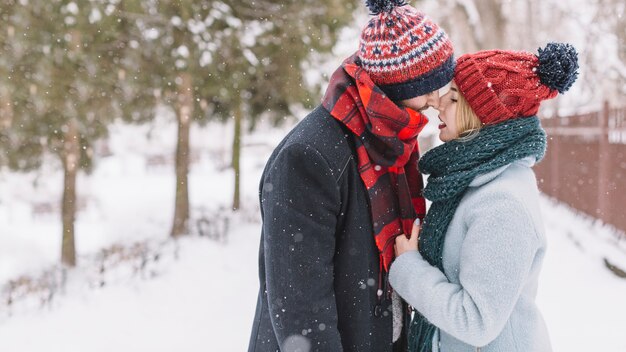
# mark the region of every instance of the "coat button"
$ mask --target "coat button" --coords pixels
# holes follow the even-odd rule
[[[378,304],[377,304],[374,309],[374,316],[379,317],[383,316],[382,315],[382,307]]]

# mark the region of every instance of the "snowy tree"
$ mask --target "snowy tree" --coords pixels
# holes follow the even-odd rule
[[[304,81],[303,66],[310,63],[313,54],[331,52],[341,28],[352,23],[352,14],[356,6],[363,6],[362,2],[333,0],[317,1],[284,1],[270,0],[241,2],[229,0],[214,6],[220,15],[215,17],[212,33],[212,41],[216,49],[211,68],[212,76],[216,85],[207,85],[206,92],[214,106],[214,114],[233,118],[235,127],[232,162],[235,178],[235,185],[232,208],[236,210],[240,207],[240,171],[239,162],[241,151],[242,121],[245,116],[252,130],[258,120],[266,118],[276,122],[293,115],[292,106],[303,105],[308,109],[319,102],[318,90],[306,85]]]
[[[145,36],[140,46],[142,53],[140,67],[146,89],[158,91],[160,102],[169,105],[176,113],[178,124],[176,160],[176,191],[175,210],[171,236],[177,236],[188,233],[189,209],[188,183],[190,139],[189,132],[192,121],[205,122],[213,118],[234,120],[234,132],[232,164],[235,178],[235,188],[233,192],[233,210],[240,207],[240,161],[242,126],[244,120],[249,121],[251,128],[261,115],[276,119],[291,115],[290,106],[297,103],[312,105],[317,96],[309,92],[303,83],[301,66],[312,51],[330,51],[338,30],[350,22],[353,5],[336,0],[318,1],[257,1],[253,2],[223,1],[156,1],[138,2],[136,8],[127,7],[128,16],[135,16],[138,30]]]
[[[53,155],[59,160],[64,172],[62,204],[62,237],[61,260],[66,266],[76,266],[76,261],[74,225],[77,199],[76,178],[79,170],[91,171],[93,158],[93,143],[107,134],[107,125],[120,110],[120,104],[117,98],[123,93],[119,85],[118,67],[125,46],[116,27],[122,23],[112,16],[111,5],[104,0],[78,4],[72,1],[33,2],[26,6],[21,6],[12,0],[2,2],[3,35],[2,40],[3,51],[11,53],[1,66],[8,74],[2,76],[2,101],[6,107],[2,110],[2,146],[6,153],[2,161],[12,169],[25,171],[39,168],[46,155]]]
[[[76,176],[79,169],[89,171],[93,162],[92,143],[107,134],[107,125],[118,115],[127,121],[142,122],[154,117],[154,108],[159,104],[169,105],[175,113],[178,123],[176,158],[176,193],[172,237],[188,233],[189,209],[188,182],[190,141],[189,134],[192,121],[205,122],[213,118],[234,120],[235,133],[232,161],[235,178],[233,209],[240,207],[239,183],[242,124],[247,121],[251,129],[259,119],[268,118],[278,122],[291,115],[293,105],[313,106],[318,100],[318,90],[304,84],[302,67],[313,53],[330,52],[339,29],[350,23],[354,4],[336,0],[316,1],[262,1],[258,2],[214,1],[187,1],[96,0],[81,4],[69,0],[31,3],[23,7],[12,0],[4,0],[2,4],[2,18],[7,28],[0,34],[5,55],[1,58],[2,84],[0,91],[0,141],[5,152],[0,156],[0,162],[17,170],[30,170],[38,168],[47,152],[57,156],[64,168],[63,219],[63,262],[74,266],[75,258],[73,225],[76,211]]]
[[[176,185],[175,208],[171,235],[175,237],[188,233],[189,209],[189,194],[188,183],[191,122],[195,120],[206,121],[209,105],[206,99],[198,93],[202,86],[217,84],[209,71],[205,66],[210,63],[210,57],[215,49],[211,42],[209,27],[213,21],[211,14],[216,3],[212,1],[194,1],[190,0],[176,1],[133,1],[128,3],[120,16],[136,22],[132,30],[138,41],[133,58],[127,63],[136,67],[133,73],[136,78],[134,84],[144,92],[155,92],[155,103],[170,106],[175,113],[178,124],[176,156]]]

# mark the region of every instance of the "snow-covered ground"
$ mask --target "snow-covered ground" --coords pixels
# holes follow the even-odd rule
[[[243,187],[244,211],[231,219],[227,242],[222,244],[204,237],[190,236],[163,248],[161,263],[150,277],[121,274],[103,288],[91,288],[82,284],[89,276],[87,267],[69,273],[68,289],[43,308],[21,309],[8,318],[6,312],[0,312],[0,352],[197,351],[246,351],[258,291],[257,258],[260,227],[255,211],[258,180],[267,157],[286,129],[262,128],[244,140]],[[550,330],[554,351],[626,351],[623,329],[626,325],[626,279],[619,278],[604,267],[604,258],[626,268],[626,249],[615,242],[609,230],[546,198],[541,203],[548,233],[549,247],[540,283],[538,302]],[[174,126],[165,119],[149,127],[116,126],[112,131],[109,148],[112,155],[101,159],[94,174],[80,177],[78,193],[86,198],[84,210],[79,214],[76,231],[80,265],[88,266],[99,250],[117,243],[128,244],[146,240],[157,243],[167,240],[172,213],[174,177],[172,160],[161,161],[173,154]],[[8,280],[22,274],[35,274],[57,262],[60,250],[60,229],[57,212],[34,212],[34,203],[44,203],[49,199],[60,199],[60,176],[52,160],[44,173],[26,174],[0,173],[0,287]],[[226,168],[231,132],[228,126],[210,125],[205,128],[194,128],[192,135],[196,162],[191,166],[190,183],[192,209],[213,209],[231,204],[232,172]]]

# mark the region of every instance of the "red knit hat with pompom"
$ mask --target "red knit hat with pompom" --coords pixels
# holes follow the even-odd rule
[[[532,116],[537,114],[541,101],[555,97],[558,92],[562,93],[568,90],[576,79],[578,72],[577,53],[571,45],[558,43],[549,43],[545,49],[539,49],[539,56],[526,52],[495,50],[489,50],[461,56],[457,61],[454,80],[460,91],[480,120],[485,124],[495,124],[512,118]]]

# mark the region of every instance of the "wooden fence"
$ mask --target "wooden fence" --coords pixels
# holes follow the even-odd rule
[[[548,136],[548,150],[544,160],[535,167],[540,189],[546,194],[584,213],[603,221],[626,233],[626,108],[610,108],[606,102],[601,111],[574,116],[545,118],[542,122]]]

